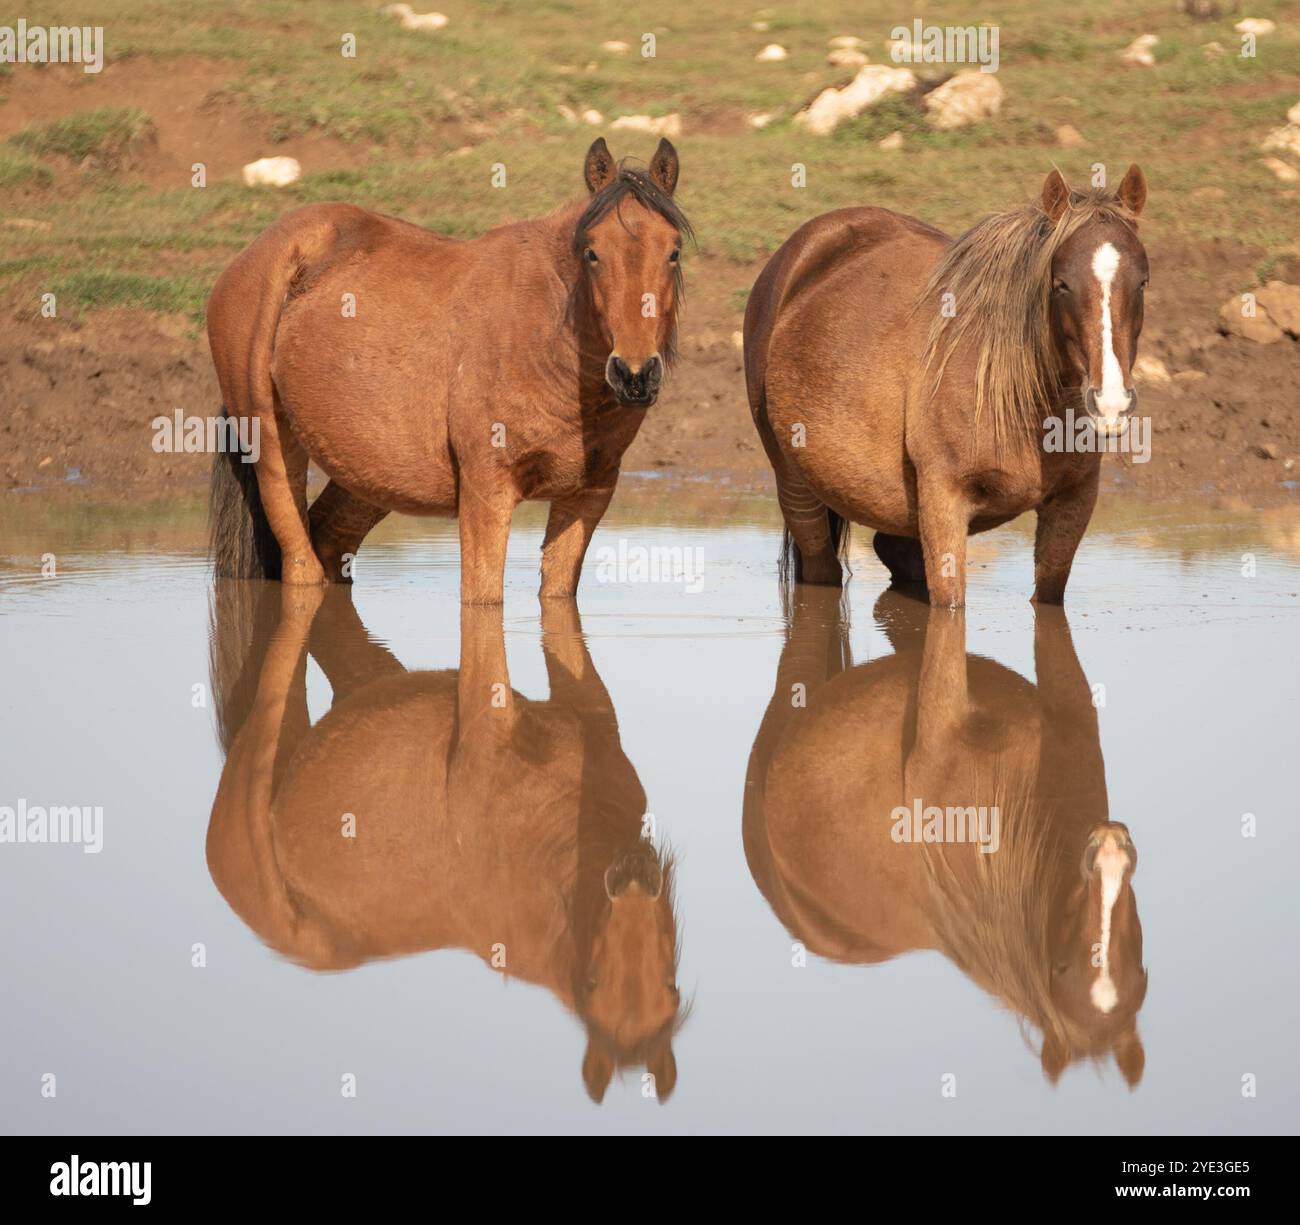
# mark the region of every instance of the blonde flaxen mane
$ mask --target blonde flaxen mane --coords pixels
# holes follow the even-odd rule
[[[1137,218],[1113,195],[1101,190],[1070,191],[1068,207],[1054,224],[1039,202],[987,217],[956,239],[927,281],[917,307],[933,306],[936,313],[926,341],[923,359],[930,378],[930,396],[936,395],[951,357],[960,345],[969,340],[976,352],[975,423],[989,417],[995,445],[1000,449],[1011,436],[1036,431],[1044,410],[1058,399],[1060,389],[1049,314],[1053,258],[1062,245],[1086,223],[1116,221],[1133,229]],[[937,308],[950,294],[948,315]]]

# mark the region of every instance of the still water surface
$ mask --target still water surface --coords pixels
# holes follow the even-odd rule
[[[538,518],[524,514],[512,540],[504,610],[461,613],[454,537],[447,524],[408,522],[386,530],[361,556],[353,592],[291,593],[253,583],[212,588],[191,532],[70,519],[14,525],[0,551],[0,804],[102,806],[103,847],[0,844],[0,966],[8,1001],[0,1070],[0,1123],[6,1131],[1246,1132],[1294,1130],[1297,1117],[1297,746],[1300,521],[1294,512],[1175,511],[1113,500],[1080,551],[1066,615],[1033,612],[1028,534],[1011,528],[975,543],[968,614],[953,619],[883,590],[883,572],[861,548],[845,602],[810,594],[785,608],[773,574],[778,532],[766,505],[640,492],[630,483],[594,543],[577,608],[537,606]],[[895,808],[915,804],[983,810],[985,843],[895,841]],[[653,546],[686,548],[683,581],[644,581],[638,566]],[[56,553],[58,576],[39,576],[44,552]]]

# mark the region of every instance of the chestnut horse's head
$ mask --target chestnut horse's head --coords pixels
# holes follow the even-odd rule
[[[591,930],[580,944],[588,944],[585,981],[578,985],[577,1006],[589,1033],[583,1065],[583,1080],[592,1099],[600,1102],[616,1069],[641,1065],[655,1077],[655,1094],[662,1103],[671,1095],[676,1082],[676,1066],[671,1043],[683,1019],[677,976],[678,947],[671,884],[671,864],[644,839],[617,851],[603,873],[602,896],[591,914]]]
[[[1101,433],[1120,433],[1138,401],[1131,373],[1143,320],[1144,293],[1149,277],[1147,255],[1132,224],[1145,205],[1147,187],[1140,167],[1131,165],[1113,199],[1119,209],[1091,208],[1069,231],[1052,253],[1050,309],[1053,333],[1064,367],[1079,378],[1085,409]],[[1054,169],[1047,177],[1042,194],[1042,209],[1055,226],[1076,202],[1061,173]]]
[[[681,247],[691,228],[673,200],[679,169],[677,152],[668,140],[661,140],[646,172],[615,163],[603,137],[594,141],[585,158],[584,177],[592,197],[574,233],[574,251],[580,261],[600,342],[606,347],[605,380],[622,405],[645,408],[655,402],[672,351],[681,292]]]
[[[1145,1056],[1135,1022],[1147,992],[1147,974],[1142,963],[1142,933],[1131,881],[1138,857],[1126,826],[1107,820],[1091,830],[1079,861],[1079,877],[1057,907],[1050,936],[1052,1001],[1058,1024],[1045,1031],[1041,1059],[1044,1072],[1054,1083],[1072,1060],[1112,1052],[1127,1083],[1133,1088],[1142,1076]]]

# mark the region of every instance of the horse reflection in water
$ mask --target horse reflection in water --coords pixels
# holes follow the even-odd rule
[[[1001,665],[966,652],[964,614],[928,608],[894,589],[883,594],[874,611],[896,653],[853,668],[838,592],[799,591],[772,698],[750,756],[744,816],[745,851],[755,882],[790,933],[821,956],[848,963],[875,964],[912,949],[937,949],[1041,1035],[1041,1066],[1053,1084],[1071,1062],[1112,1055],[1130,1088],[1138,1085],[1145,1057],[1136,1022],[1147,987],[1139,920],[1131,883],[1137,856],[1126,826],[1110,821],[1096,712],[1061,609],[1038,607],[1035,616],[1036,687]]]
[[[672,1040],[684,1017],[676,981],[678,952],[670,860],[641,836],[646,795],[621,746],[612,702],[591,661],[573,602],[544,601],[542,646],[551,689],[547,701],[526,700],[509,685],[500,607],[463,609],[459,671],[408,672],[385,647],[369,639],[346,589],[304,590],[250,582],[220,583],[214,596],[213,683],[226,762],[210,819],[206,851],[212,878],[231,907],[272,949],[313,970],[344,970],[374,959],[444,948],[468,949],[511,976],[545,987],[583,1020],[589,1041],[581,1070],[588,1094],[599,1103],[615,1071],[641,1065],[654,1075],[658,1100],[667,1100],[677,1080]],[[316,660],[334,690],[331,710],[312,726],[306,705],[307,655]],[[355,837],[345,836],[345,813],[354,817]]]

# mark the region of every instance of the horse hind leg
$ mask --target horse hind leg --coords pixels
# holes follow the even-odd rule
[[[873,540],[873,548],[877,556],[890,572],[892,586],[904,590],[917,590],[925,588],[926,578],[923,549],[918,539],[893,535],[877,531]]]
[[[353,562],[365,537],[389,512],[357,497],[332,479],[311,505],[309,519],[311,542],[328,581],[346,583],[352,582]]]
[[[778,499],[785,523],[782,557],[782,576],[801,583],[837,586],[842,585],[844,572],[839,553],[847,538],[847,524],[813,493],[804,482],[787,471],[777,472]]]

